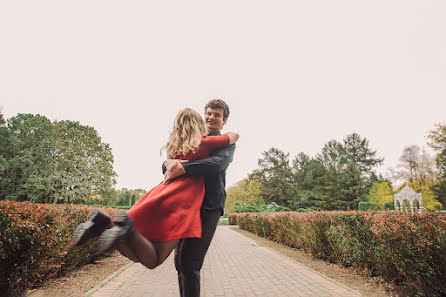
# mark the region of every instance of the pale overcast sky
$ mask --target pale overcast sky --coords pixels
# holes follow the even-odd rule
[[[404,146],[415,144],[422,146],[426,144],[426,134],[438,123],[446,120],[446,1],[375,0],[275,1],[115,1],[109,0],[55,1],[19,1],[5,0],[0,2],[0,104],[7,119],[20,113],[42,114],[52,120],[74,120],[97,129],[104,142],[111,144],[115,160],[114,169],[119,174],[117,187],[149,189],[162,180],[159,150],[167,139],[175,115],[181,108],[191,107],[201,112],[208,99],[223,98],[230,104],[231,113],[226,130],[238,131],[241,135],[233,162],[228,170],[227,185],[232,185],[256,168],[258,159],[263,151],[276,147],[290,153],[291,158],[301,151],[314,157],[329,139],[341,139],[354,131],[369,139],[371,145],[386,160],[379,172],[396,165]]]

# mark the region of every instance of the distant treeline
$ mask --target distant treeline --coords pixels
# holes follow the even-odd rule
[[[65,203],[99,205],[115,205],[130,206],[140,199],[146,191],[141,189],[131,190],[127,189],[115,190],[116,174],[113,169],[113,156],[110,146],[103,142],[95,129],[75,121],[51,121],[43,115],[19,114],[6,121],[0,112],[0,199],[46,203]],[[393,200],[394,191],[390,179],[376,174],[375,169],[384,161],[369,145],[368,140],[356,133],[348,135],[340,142],[332,139],[324,145],[320,153],[313,157],[300,152],[291,162],[288,154],[276,148],[272,148],[262,154],[258,162],[258,168],[229,190],[226,207],[230,212],[235,210],[237,200],[239,205],[256,206],[259,210],[272,203],[294,210],[298,209],[345,210],[358,209],[358,203],[368,201],[376,204],[377,208],[382,209],[385,203]],[[446,206],[446,125],[440,123],[427,135],[428,145],[436,151],[435,159],[415,145],[407,146],[402,153],[399,166],[390,173],[393,180],[401,180],[415,190],[422,193],[424,207],[429,210],[439,209]]]
[[[357,210],[359,203],[369,201],[373,208],[384,209],[384,204],[393,201],[393,194],[399,191],[406,184],[410,186],[416,191],[422,193],[424,207],[428,210],[440,209],[446,205],[446,124],[437,124],[435,129],[428,133],[429,144],[437,153],[435,159],[415,145],[407,146],[402,153],[398,167],[390,172],[390,178],[404,182],[395,192],[390,179],[377,174],[375,170],[383,162],[383,158],[377,156],[377,151],[371,148],[368,140],[355,133],[348,135],[340,142],[336,140],[330,140],[323,147],[320,153],[313,157],[301,152],[290,162],[289,154],[284,152],[277,148],[272,148],[264,152],[258,162],[258,167],[247,177],[228,190],[226,206],[229,212],[237,211],[240,205],[260,208],[274,202],[281,206],[296,210],[302,209],[335,210]]]

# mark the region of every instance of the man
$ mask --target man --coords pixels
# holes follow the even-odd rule
[[[224,214],[224,207],[226,196],[225,188],[226,178],[226,169],[232,161],[235,148],[235,144],[224,147],[213,152],[209,158],[182,163],[178,160],[168,160],[164,163],[163,170],[165,173],[165,182],[183,174],[187,174],[193,176],[204,176],[205,182],[205,193],[203,203],[201,208],[202,238],[189,238],[181,240],[175,250],[175,266],[178,273],[178,278],[181,297],[200,297],[200,271],[207,251],[215,232],[219,219]],[[222,99],[215,99],[208,102],[205,107],[205,123],[210,135],[221,135],[220,131],[226,122],[229,115],[229,107]]]

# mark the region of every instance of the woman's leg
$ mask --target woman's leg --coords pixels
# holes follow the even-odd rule
[[[125,211],[118,211],[115,218],[115,226],[103,232],[103,233],[100,237],[100,246],[103,251],[108,251],[115,247],[125,256],[133,261],[141,263],[148,268],[152,269],[163,263],[178,243],[180,240],[174,240],[166,242],[151,242],[140,233],[133,228],[132,220]]]
[[[158,265],[161,265],[168,257],[178,244],[180,240],[179,239],[177,240],[173,240],[165,242],[154,242],[155,245],[158,250],[159,254]]]
[[[124,241],[119,241],[116,247],[120,253],[134,262],[140,262],[139,258],[137,256],[131,247],[127,246],[129,245]]]
[[[153,269],[164,262],[176,246],[180,240],[175,240],[164,242],[152,242],[146,239],[142,234],[135,230],[134,230],[127,240],[123,241],[118,244],[118,249],[123,255],[136,262],[140,262],[149,269]]]
[[[158,262],[158,252],[154,244],[150,241],[145,238],[142,234],[135,230],[134,230],[127,240],[123,242],[128,248],[132,250],[139,261],[141,263],[148,268],[152,269],[156,267]]]

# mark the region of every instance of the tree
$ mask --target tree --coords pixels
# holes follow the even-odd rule
[[[380,209],[384,209],[384,204],[387,202],[392,202],[394,198],[392,188],[389,182],[385,181],[380,181],[382,182],[374,182],[369,192],[369,201],[372,202],[376,203]]]
[[[420,193],[421,192],[423,200],[423,206],[426,210],[430,211],[442,209],[443,205],[436,199],[435,194],[432,189],[434,185],[426,182],[422,180],[413,180],[415,181],[408,182],[402,185],[399,189],[400,191],[406,184],[410,187],[415,191]]]
[[[113,157],[110,146],[102,142],[100,137],[95,129],[91,127],[82,125],[79,122],[67,121],[54,122],[55,146],[54,157],[57,161],[58,167],[57,174],[58,178],[55,186],[57,190],[54,198],[55,202],[82,203],[90,193],[97,194],[103,196],[105,192],[109,191],[115,183],[116,174],[113,170]]]
[[[367,201],[368,193],[374,179],[376,179],[376,175],[373,170],[373,168],[383,163],[383,159],[376,156],[376,151],[370,148],[368,140],[360,137],[358,133],[352,133],[344,138],[342,143],[332,140],[325,144],[321,152],[317,157],[324,165],[327,171],[325,182],[325,200],[331,202],[326,204],[332,209],[341,209],[345,210],[352,209],[357,209],[359,201]]]
[[[446,206],[446,181],[442,181],[438,183],[433,185],[432,188],[432,189],[435,199],[441,203],[443,207],[443,210]]]
[[[359,134],[355,133],[346,136],[343,141],[343,149],[345,153],[346,164],[354,164],[354,166],[358,168],[362,176],[366,176],[370,177],[373,173],[373,168],[379,165],[381,165],[384,159],[376,156],[377,152],[376,150],[372,150],[369,146],[369,141],[365,138],[361,138]]]
[[[396,166],[400,169],[396,170],[392,170],[392,177],[396,180],[401,180],[405,182],[411,182],[416,180],[421,181],[427,184],[432,184],[438,177],[437,171],[435,169],[434,161],[432,157],[424,148],[422,149],[417,145],[411,145],[405,147],[399,160],[401,162]]]
[[[262,204],[263,200],[261,198],[261,192],[262,184],[258,182],[250,180],[249,178],[245,178],[232,187],[228,189],[226,200],[225,207],[228,212],[232,212],[236,210],[236,203],[239,201],[244,203],[249,206],[254,205]]]
[[[324,197],[324,191],[326,170],[323,163],[320,160],[311,158],[307,155],[303,153],[299,153],[294,159],[292,163],[293,164],[292,168],[295,181],[297,196],[299,202],[296,207],[301,208],[326,209],[329,205]]]
[[[342,144],[335,140],[330,140],[325,144],[321,150],[321,153],[316,156],[316,159],[324,165],[325,173],[323,179],[321,192],[323,193],[321,200],[324,201],[322,208],[328,210],[343,209],[341,206],[341,187],[340,178],[345,166],[346,161]]]
[[[342,170],[346,162],[346,157],[344,154],[344,149],[342,144],[335,140],[329,140],[323,147],[320,154],[315,157],[322,162],[326,169],[330,169],[337,171]]]
[[[345,210],[349,210],[358,209],[359,202],[366,201],[366,195],[369,189],[366,181],[362,179],[360,169],[352,163],[350,163],[340,172],[338,174],[338,180],[340,188],[340,192],[338,195],[339,199],[337,202],[338,209]]]
[[[6,169],[8,156],[10,153],[8,150],[9,146],[10,148],[9,141],[9,132],[6,126],[6,122],[4,118],[2,113],[0,111],[0,179],[2,180],[5,178],[4,175]],[[1,188],[2,184],[0,181],[0,186]]]
[[[420,148],[416,145],[412,145],[410,146],[406,146],[404,149],[402,154],[399,159],[400,162],[399,167],[406,169],[406,177],[408,181],[412,181],[417,178],[416,177],[416,173],[417,161],[418,161]]]
[[[2,197],[11,196],[15,196],[18,201],[22,201],[27,200],[37,202],[48,202],[54,191],[53,184],[56,177],[54,174],[55,161],[52,157],[52,153],[54,146],[53,130],[50,120],[43,116],[28,114],[20,114],[8,120],[7,130],[9,135],[8,148],[8,155],[6,159],[6,166],[1,184],[1,193]]]
[[[382,163],[383,159],[376,156],[376,151],[370,148],[368,140],[355,133],[345,136],[342,143],[335,140],[331,140],[325,144],[320,153],[314,159],[303,153],[299,153],[293,160],[291,167],[289,163],[289,155],[276,148],[272,148],[268,151],[263,153],[258,162],[259,168],[253,171],[249,178],[262,184],[261,195],[265,202],[269,203],[274,202],[293,209],[300,208],[327,209],[340,209],[344,210],[357,208],[359,202],[367,200],[370,188],[377,177],[372,169]]]
[[[262,184],[261,196],[266,203],[276,202],[280,205],[294,209],[298,202],[296,199],[296,190],[291,169],[289,162],[289,154],[286,154],[282,151],[276,148],[272,148],[269,150],[262,153],[262,157],[258,161],[259,169],[254,170],[249,178]]]
[[[30,201],[44,203],[85,203],[88,195],[102,195],[111,189],[115,182],[115,173],[113,169],[113,157],[109,145],[102,142],[100,137],[92,127],[82,126],[77,122],[65,121],[52,123],[44,116],[28,114],[20,114],[8,120],[7,127],[0,124],[0,141],[2,145],[0,149],[0,172],[1,176],[0,185],[0,197],[14,196],[19,201]]]
[[[437,153],[436,157],[436,161],[437,167],[440,172],[442,179],[446,179],[446,124],[442,123],[438,123],[435,125],[435,129],[430,131],[427,137],[430,141],[428,142],[429,146],[433,148]]]

